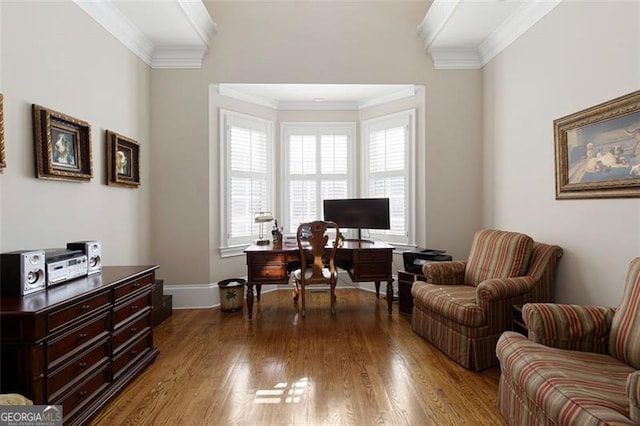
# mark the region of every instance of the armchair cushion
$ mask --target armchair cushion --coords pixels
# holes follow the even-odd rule
[[[630,411],[630,401],[625,389],[629,375],[635,371],[632,367],[608,355],[588,352],[574,351],[547,347],[529,340],[520,334],[513,332],[504,332],[496,345],[496,352],[501,364],[502,372],[499,387],[498,408],[511,425],[537,425],[541,424],[574,425],[633,424],[629,417]]]
[[[524,234],[495,230],[482,230],[475,233],[466,267],[464,280],[466,284],[475,286],[489,278],[504,278],[522,276],[527,272],[533,248],[533,242],[532,238]]]
[[[529,332],[528,336],[530,340],[552,347],[600,353],[606,353],[612,319],[614,315],[615,309],[607,307],[603,307],[544,303],[524,304],[522,311],[523,319]]]
[[[415,282],[412,287],[412,294],[414,298],[414,304],[418,303],[422,306],[428,306],[430,310],[439,315],[441,315],[457,323],[472,327],[482,326],[485,322],[484,312],[476,302],[476,288],[464,285],[435,285],[422,282]]]

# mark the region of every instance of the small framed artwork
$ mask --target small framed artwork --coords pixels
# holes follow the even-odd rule
[[[91,131],[90,125],[86,122],[52,110],[34,104],[32,108],[34,133],[36,172],[37,178],[77,181],[90,181],[93,176],[92,164]]]
[[[140,152],[139,145],[136,141],[132,139],[112,131],[106,130],[107,152],[107,185],[138,187],[140,184]]]
[[[556,184],[556,199],[640,197],[640,90],[558,119],[554,121]]]
[[[3,100],[3,94],[0,94],[0,172],[6,167],[5,152],[4,127],[4,123]]]

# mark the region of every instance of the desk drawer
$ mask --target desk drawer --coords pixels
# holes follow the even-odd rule
[[[392,262],[392,257],[393,255],[391,250],[356,250],[354,253],[354,263],[372,263],[385,262],[387,263]]]
[[[269,282],[287,282],[288,278],[286,265],[267,265],[251,264],[249,270],[250,274],[249,279],[252,283]]]
[[[252,253],[249,255],[250,261],[249,259],[249,264],[254,265],[266,265],[270,264],[281,265],[285,263],[286,259],[284,253]]]
[[[362,281],[370,280],[373,281],[379,281],[386,280],[391,278],[391,267],[390,263],[386,262],[384,263],[363,263],[354,265],[354,271],[355,279]]]

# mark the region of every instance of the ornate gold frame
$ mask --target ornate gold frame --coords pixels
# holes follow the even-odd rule
[[[38,105],[32,104],[35,153],[36,173],[36,178],[76,181],[89,181],[93,178],[92,159],[91,126],[86,122]]]
[[[640,197],[640,90],[572,114],[554,121],[555,160],[556,178],[556,199],[605,198]]]
[[[107,185],[137,187],[140,185],[140,150],[139,145],[135,140],[106,129],[107,156]]]

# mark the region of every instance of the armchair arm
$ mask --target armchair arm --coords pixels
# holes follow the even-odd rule
[[[426,282],[431,284],[450,285],[455,285],[462,284],[464,280],[464,275],[466,264],[466,260],[459,260],[457,261],[432,262],[424,264],[422,270]]]
[[[630,403],[630,419],[636,424],[640,424],[640,370],[636,370],[628,376],[626,386],[626,393],[629,399]]]
[[[520,276],[522,277],[508,278],[498,278],[486,280],[480,283],[477,288],[477,293],[478,303],[482,305],[490,301],[509,299],[528,293],[535,284],[535,278],[528,276]]]
[[[546,303],[527,303],[522,308],[523,319],[529,331],[528,336],[530,340],[549,346],[557,348],[599,353],[606,353],[608,344],[610,327],[615,309],[607,307],[588,306]]]

